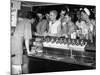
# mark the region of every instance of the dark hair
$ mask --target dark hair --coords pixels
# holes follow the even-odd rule
[[[83,10],[81,10],[80,13],[82,13],[82,12],[86,14],[87,13]]]
[[[31,19],[36,17],[36,14],[32,12],[27,12],[26,18]]]
[[[66,13],[66,15],[68,15],[72,20],[74,17],[75,16],[71,13]]]
[[[68,12],[64,15],[68,15],[71,19],[72,22],[74,22],[75,15],[74,14],[70,12],[71,13]]]

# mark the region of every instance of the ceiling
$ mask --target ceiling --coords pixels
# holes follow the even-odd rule
[[[25,1],[23,1],[21,2],[22,6],[31,6],[29,7],[36,6],[42,6],[55,5],[61,5],[57,3],[52,3],[40,2],[35,2],[31,1],[33,2]]]

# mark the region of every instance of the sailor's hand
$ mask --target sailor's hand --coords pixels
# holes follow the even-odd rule
[[[48,34],[49,33],[45,32],[44,31],[43,36],[47,36]]]
[[[28,56],[29,55],[35,54],[35,50],[34,50],[27,52]]]

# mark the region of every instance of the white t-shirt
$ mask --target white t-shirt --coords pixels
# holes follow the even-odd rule
[[[61,28],[61,24],[60,20],[58,20],[54,23],[53,24],[50,20],[49,25],[49,33],[51,34],[55,34],[59,33]]]

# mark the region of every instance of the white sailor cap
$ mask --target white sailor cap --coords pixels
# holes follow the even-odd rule
[[[90,13],[90,12],[88,8],[84,8],[84,10],[87,14],[89,17]]]

